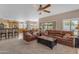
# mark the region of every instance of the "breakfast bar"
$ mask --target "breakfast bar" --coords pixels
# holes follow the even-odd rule
[[[0,40],[7,39],[9,39],[14,38],[18,36],[18,28],[2,28],[4,29],[0,29]]]

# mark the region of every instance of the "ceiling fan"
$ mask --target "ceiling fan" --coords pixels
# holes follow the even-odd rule
[[[43,5],[39,5],[38,11],[40,11],[39,15],[40,13],[41,15],[41,12],[51,13],[50,12],[49,10],[46,10],[52,5],[48,4],[44,6]]]

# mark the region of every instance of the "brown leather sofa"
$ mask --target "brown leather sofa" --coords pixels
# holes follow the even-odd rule
[[[27,35],[27,31],[24,31],[23,34],[23,40],[24,40],[28,42],[32,41],[36,39],[36,37],[32,35],[33,36]]]
[[[66,38],[68,39],[63,38],[64,35],[68,33],[72,36],[73,36],[73,32],[69,31],[65,31],[57,30],[48,30],[48,36],[55,38],[56,38],[58,43],[62,44],[73,47],[73,38]]]

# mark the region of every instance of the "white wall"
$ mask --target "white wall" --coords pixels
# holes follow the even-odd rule
[[[56,29],[62,30],[62,24],[63,26],[62,21],[65,19],[70,19],[75,18],[79,18],[79,10],[75,10],[75,11],[68,12],[56,15],[52,16],[44,17],[45,18],[40,18],[39,21],[40,23],[47,22],[51,22],[55,20],[56,22]]]

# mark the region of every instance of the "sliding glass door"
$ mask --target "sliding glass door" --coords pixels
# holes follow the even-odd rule
[[[72,20],[71,23],[71,31],[73,31],[75,36],[76,35],[78,34],[78,30],[77,32],[76,28],[78,24],[78,20]]]
[[[76,28],[79,22],[78,19],[74,18],[75,19],[71,19],[63,20],[63,30],[73,31],[75,36],[76,34],[77,36],[77,32]]]

